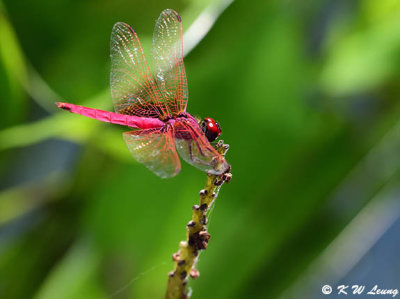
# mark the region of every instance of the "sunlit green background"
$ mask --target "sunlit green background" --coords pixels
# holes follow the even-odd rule
[[[161,180],[130,157],[121,135],[126,129],[57,110],[54,102],[60,100],[112,111],[109,89],[109,39],[113,23],[123,20],[135,27],[148,54],[155,20],[164,8],[173,8],[181,14],[186,31],[201,14],[215,21],[210,31],[185,58],[190,94],[188,110],[193,115],[217,118],[223,129],[222,139],[231,146],[226,158],[232,165],[233,180],[222,188],[209,222],[210,244],[199,260],[200,278],[190,283],[194,298],[319,298],[323,284],[375,282],[386,288],[400,288],[400,262],[393,250],[400,251],[399,232],[382,237],[399,222],[400,116],[400,2],[396,0],[262,1],[187,0],[165,1],[106,1],[2,0],[0,8],[0,298],[163,298],[168,274],[173,267],[171,256],[185,236],[185,226],[191,215],[191,206],[197,203],[199,190],[205,185],[205,174],[185,163],[177,178]],[[382,259],[386,262],[384,273],[373,265]],[[385,250],[366,257],[377,244]],[[361,276],[352,272],[357,266],[366,265]]]

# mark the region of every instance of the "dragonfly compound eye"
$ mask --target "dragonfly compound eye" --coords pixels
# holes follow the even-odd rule
[[[218,138],[218,137],[221,133],[221,129],[219,125],[214,119],[210,118],[205,118],[202,122],[201,127],[202,125],[202,129],[207,138],[209,142],[211,142]]]

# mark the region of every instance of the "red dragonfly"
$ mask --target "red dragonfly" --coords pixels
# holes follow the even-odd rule
[[[150,70],[137,34],[129,25],[119,22],[114,25],[111,37],[111,93],[116,113],[60,102],[56,103],[59,108],[105,122],[136,128],[136,130],[123,133],[123,137],[131,153],[136,160],[142,163],[157,175],[164,178],[172,177],[179,173],[181,166],[177,153],[187,162],[196,167],[211,174],[220,175],[230,168],[224,157],[217,152],[210,143],[220,135],[221,129],[217,122],[210,118],[206,118],[199,123],[193,116],[186,112],[188,97],[188,89],[183,57],[182,23],[179,14],[173,10],[167,8],[161,14],[156,23],[153,38],[152,56],[153,60],[153,76]]]

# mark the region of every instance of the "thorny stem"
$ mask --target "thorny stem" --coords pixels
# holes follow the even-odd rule
[[[213,175],[207,174],[207,179],[205,188],[200,191],[200,201],[199,205],[193,205],[193,211],[192,220],[188,222],[186,227],[187,231],[187,236],[185,241],[181,241],[179,245],[180,249],[172,256],[174,263],[174,270],[169,273],[169,276],[165,298],[168,299],[186,299],[190,297],[187,292],[186,286],[188,281],[188,275],[194,279],[199,276],[199,272],[195,267],[199,254],[200,250],[205,250],[208,244],[210,237],[206,227],[207,221],[207,213],[217,197],[219,191],[224,182],[228,183],[232,176],[229,168],[223,175]],[[224,157],[230,145],[224,144],[222,140],[217,143],[216,149]]]

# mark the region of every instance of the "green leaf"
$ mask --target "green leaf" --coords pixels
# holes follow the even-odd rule
[[[336,95],[341,96],[369,90],[376,88],[400,72],[399,64],[393,61],[399,61],[400,41],[400,8],[398,4],[394,5],[393,9],[384,9],[389,1],[369,1],[369,8],[367,12],[375,11],[375,15],[367,14],[367,21],[361,21],[362,15],[361,14],[358,26],[354,26],[346,33],[339,34],[338,32],[334,32],[333,40],[329,40],[329,47],[327,55],[327,60],[321,74],[321,82],[323,89],[332,95]],[[341,27],[346,30],[347,27]]]
[[[77,299],[93,299],[104,298],[106,297],[97,279],[97,271],[99,270],[100,258],[88,240],[80,239],[73,246],[61,261],[52,271],[34,298],[39,299],[52,299],[56,298],[63,299],[68,299],[72,298]]]
[[[26,103],[26,97],[23,88],[26,84],[26,69],[23,55],[14,31],[7,17],[3,7],[0,5],[0,87],[1,95],[0,108],[2,115],[0,119],[0,129],[10,125],[16,124],[17,122],[21,121],[27,110]]]

